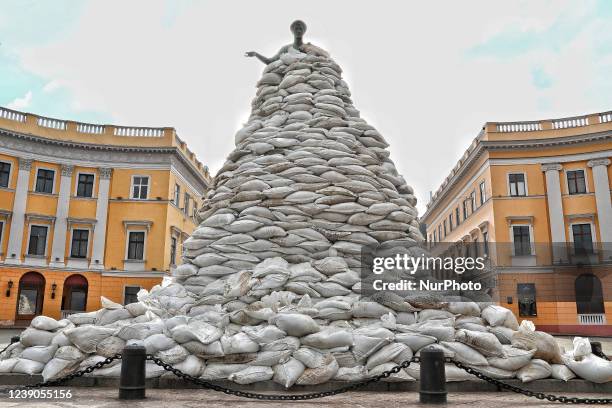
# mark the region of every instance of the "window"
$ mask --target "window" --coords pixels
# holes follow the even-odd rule
[[[437,234],[435,230],[434,229],[433,236],[433,241],[434,243],[437,242]]]
[[[4,162],[0,162],[0,187],[8,188],[9,184],[10,172],[11,168],[11,164],[9,163]]]
[[[145,231],[130,231],[128,237],[128,253],[127,260],[144,260],[144,253]]]
[[[177,242],[177,238],[175,237],[171,237],[170,256],[170,264],[172,265],[176,265]]]
[[[464,201],[463,204],[463,218],[464,220],[467,219],[468,215],[467,204],[466,206],[466,201]]]
[[[147,199],[148,195],[149,176],[133,176],[132,197],[134,199]]]
[[[0,221],[0,253],[1,255],[2,244],[2,240],[3,232],[4,222],[2,221]]]
[[[124,305],[125,305],[138,302],[137,295],[141,288],[142,287],[136,286],[125,286],[124,289]]]
[[[570,195],[577,194],[586,194],[586,188],[585,175],[584,170],[574,170],[572,171],[567,171],[568,192]]]
[[[47,231],[48,227],[44,226],[40,226],[32,225],[30,231],[30,235],[28,249],[28,255],[44,256],[46,251],[46,247]]]
[[[489,255],[488,238],[488,232],[486,231],[484,232],[483,233],[483,252],[485,256],[487,256]]]
[[[474,213],[476,209],[476,204],[475,191],[474,191],[470,194],[469,198],[470,206],[471,213]]]
[[[456,225],[459,226],[461,222],[460,215],[460,211],[458,206],[455,210],[455,215]]]
[[[518,302],[519,312],[519,316],[524,317],[533,316],[537,316],[536,291],[534,283],[518,283],[517,286]]]
[[[526,196],[526,192],[525,175],[522,173],[512,173],[508,175],[509,185],[509,195],[514,197],[517,196]]]
[[[88,241],[89,235],[89,230],[83,229],[74,229],[72,233],[71,254],[70,253],[71,258],[87,258]]]
[[[447,236],[448,231],[447,230],[447,221],[445,220],[444,219],[443,224],[444,236]]]
[[[593,245],[591,228],[591,224],[572,224],[572,230],[575,254],[579,255],[584,254],[589,254],[593,253]]]
[[[452,211],[449,215],[448,220],[450,232],[451,231],[453,230],[453,224],[452,215]]]
[[[438,235],[440,242],[442,239],[442,229],[441,225],[438,225]]]
[[[530,235],[530,227],[527,225],[516,225],[512,227],[513,232],[514,254],[516,256],[524,256],[532,254],[531,248]]]
[[[55,170],[39,169],[38,168],[35,188],[35,192],[42,193],[53,194],[53,186]]]
[[[76,197],[85,197],[89,198],[93,197],[94,175],[92,174],[86,174],[80,173],[78,176],[77,186],[77,190]]]
[[[184,212],[185,214],[189,214],[190,210],[191,200],[191,198],[188,193],[185,193],[184,196]]]
[[[178,207],[180,203],[180,186],[179,184],[175,184],[174,197],[174,204]]]
[[[486,199],[485,181],[483,181],[479,184],[480,198],[480,205],[482,205],[485,203]]]

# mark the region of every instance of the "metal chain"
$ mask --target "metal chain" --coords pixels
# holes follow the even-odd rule
[[[117,354],[107,358],[83,369],[78,371],[76,371],[63,377],[51,380],[28,385],[22,386],[15,388],[10,388],[1,390],[0,393],[6,394],[10,391],[14,391],[37,388],[40,388],[60,385],[68,381],[82,376],[86,374],[92,373],[94,370],[99,369],[113,362],[114,361],[122,358],[121,354]]]
[[[612,398],[583,398],[575,397],[557,396],[540,392],[536,392],[521,388],[501,381],[486,375],[479,371],[460,362],[450,358],[446,358],[446,361],[455,364],[456,366],[477,377],[500,388],[501,388],[530,397],[534,397],[541,400],[547,400],[553,402],[558,402],[576,404],[612,404]]]
[[[381,380],[399,372],[403,369],[407,368],[413,362],[419,362],[420,358],[415,356],[411,360],[407,360],[390,369],[378,375],[367,380],[351,384],[334,390],[303,394],[292,394],[284,395],[262,394],[230,389],[211,383],[185,373],[180,370],[175,368],[159,359],[148,355],[147,359],[162,367],[167,371],[171,372],[177,377],[201,386],[205,388],[231,395],[247,398],[260,400],[279,401],[288,401],[309,400],[331,396],[358,389]]]

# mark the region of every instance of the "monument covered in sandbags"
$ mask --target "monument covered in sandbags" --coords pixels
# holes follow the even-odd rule
[[[45,379],[56,378],[116,354],[129,342],[142,342],[149,353],[188,374],[210,380],[228,379],[240,384],[271,380],[285,386],[318,384],[334,380],[357,381],[379,374],[419,353],[423,347],[434,344],[450,356],[496,378],[519,378],[524,381],[550,377],[568,380],[575,375],[563,362],[575,362],[573,355],[564,355],[552,337],[537,331],[527,321],[520,325],[509,310],[487,303],[462,300],[457,302],[427,294],[404,297],[393,291],[362,296],[362,248],[399,244],[411,245],[421,243],[415,196],[389,157],[388,144],[380,133],[359,116],[339,65],[323,49],[301,42],[306,25],[296,21],[292,26],[295,40],[270,59],[249,51],[266,64],[255,95],[249,120],[235,135],[236,146],[216,176],[199,212],[201,223],[184,245],[184,262],[174,271],[173,281],[139,294],[139,302],[124,306],[105,300],[100,311],[72,315],[60,322],[40,315],[22,335],[21,340],[0,355],[0,372],[42,374]],[[418,364],[389,377],[389,381],[414,381],[419,375]],[[447,365],[447,380],[467,380],[472,376],[452,365]],[[94,375],[119,376],[120,363],[96,371]],[[148,377],[164,375],[161,367],[147,362]],[[604,382],[612,379],[603,375],[587,379]]]

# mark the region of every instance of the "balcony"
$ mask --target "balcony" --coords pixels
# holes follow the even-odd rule
[[[584,325],[606,325],[606,318],[605,314],[601,313],[591,313],[589,314],[578,314],[578,318],[579,324]]]

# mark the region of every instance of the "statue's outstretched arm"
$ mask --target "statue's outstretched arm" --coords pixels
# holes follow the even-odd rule
[[[248,51],[250,52],[246,52],[245,55],[247,57],[255,57],[265,64],[269,64],[275,60],[273,56],[273,58],[268,58],[262,55],[257,52],[253,51]],[[278,58],[279,57],[275,58],[278,59]]]

